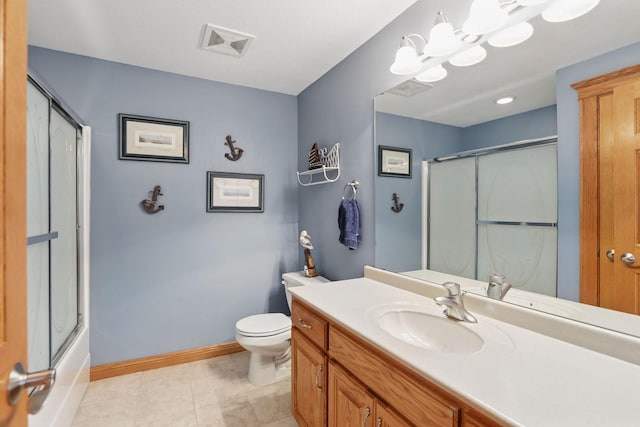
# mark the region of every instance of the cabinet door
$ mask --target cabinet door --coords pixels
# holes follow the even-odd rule
[[[383,404],[378,400],[376,403],[376,427],[410,427],[413,425],[406,421],[399,415],[394,411]]]
[[[326,358],[323,352],[308,341],[297,329],[293,327],[292,332],[292,414],[301,427],[326,427],[326,375]]]
[[[374,409],[374,397],[359,383],[337,365],[330,361],[329,366],[329,427],[373,427],[375,418],[373,413]]]

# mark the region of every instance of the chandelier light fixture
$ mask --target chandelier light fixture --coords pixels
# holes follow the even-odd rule
[[[533,34],[534,30],[533,26],[528,22],[525,21],[497,31],[487,38],[488,44],[494,47],[507,47],[514,46],[523,42],[530,38]]]
[[[580,17],[595,8],[600,0],[472,0],[469,15],[460,29],[455,30],[442,11],[438,11],[428,40],[416,33],[403,36],[390,71],[398,75],[414,75],[415,79],[422,82],[434,82],[444,79],[447,75],[447,70],[442,64],[447,61],[452,65],[459,67],[471,66],[484,60],[488,52],[482,45],[485,41],[492,47],[503,48],[517,45],[529,39],[534,33],[534,27],[527,21],[539,15],[548,22],[564,22]]]
[[[438,81],[443,79],[447,76],[448,72],[441,64],[438,64],[426,70],[415,76],[415,79],[421,82],[429,83]]]
[[[455,66],[462,67],[474,65],[482,61],[487,55],[487,51],[480,45],[475,45],[449,58],[449,63]]]
[[[449,22],[443,12],[439,11],[437,14],[434,25],[430,32],[429,42],[425,46],[424,54],[433,57],[437,57],[451,54],[457,51],[461,47],[462,43],[461,39],[455,35],[455,31],[453,27]]]

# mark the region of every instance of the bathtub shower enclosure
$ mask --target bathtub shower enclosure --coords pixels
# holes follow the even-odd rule
[[[423,163],[423,251],[422,267],[487,282],[490,274],[497,272],[503,273],[514,288],[555,296],[557,291],[557,137],[503,145],[481,150],[469,151]]]
[[[28,371],[56,369],[57,378],[43,407],[29,418],[29,426],[70,426],[88,382],[88,374],[90,366],[88,320],[89,186],[90,131],[59,98],[54,92],[30,73],[27,92],[27,277],[28,343]]]

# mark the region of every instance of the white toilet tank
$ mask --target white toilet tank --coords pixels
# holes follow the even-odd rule
[[[284,285],[288,306],[291,311],[291,293],[289,292],[289,288],[297,286],[310,286],[330,282],[327,278],[321,276],[311,277],[306,277],[304,271],[297,272],[293,272],[285,273],[282,276],[282,284]]]

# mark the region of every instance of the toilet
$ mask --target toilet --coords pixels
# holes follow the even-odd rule
[[[236,341],[245,349],[251,353],[248,378],[251,383],[256,386],[261,386],[277,382],[289,377],[291,373],[290,353],[291,327],[291,319],[283,313],[268,313],[248,316],[236,322]],[[289,308],[291,311],[291,295],[288,288],[298,286],[310,286],[329,282],[329,280],[321,276],[309,278],[302,272],[283,273],[282,279]]]

